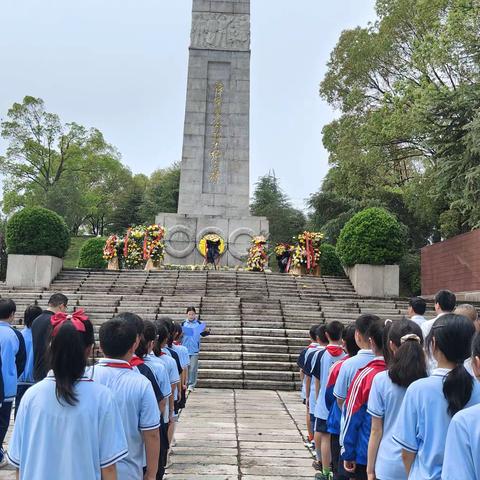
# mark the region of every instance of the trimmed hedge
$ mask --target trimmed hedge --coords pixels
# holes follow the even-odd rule
[[[322,275],[331,276],[345,276],[343,268],[336,252],[335,246],[327,243],[322,243],[321,248],[321,258],[320,256],[321,273]]]
[[[65,256],[70,244],[70,237],[69,230],[63,218],[53,211],[40,207],[28,207],[14,214],[7,223],[6,234],[7,249],[9,254],[40,255],[47,255],[62,258]]]
[[[356,264],[387,265],[397,263],[402,257],[405,251],[407,232],[406,227],[398,221],[394,215],[381,208],[368,208],[354,215],[346,224],[340,234],[336,247],[336,251],[343,265],[350,267]]]
[[[82,245],[79,256],[79,260],[78,267],[82,268],[103,269],[107,267],[107,261],[103,257],[103,250],[106,242],[106,238],[100,237],[96,237],[88,240]]]

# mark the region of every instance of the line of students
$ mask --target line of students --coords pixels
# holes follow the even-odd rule
[[[0,391],[5,393],[0,410],[0,428],[7,431],[12,402],[17,394],[15,427],[6,457],[17,469],[17,478],[32,480],[51,478],[114,480],[158,480],[164,477],[179,411],[186,405],[189,357],[187,348],[181,345],[182,328],[167,317],[162,317],[153,323],[142,319],[134,313],[122,313],[102,325],[99,330],[100,346],[104,356],[91,366],[87,366],[94,353],[94,327],[82,309],[70,314],[66,314],[68,298],[61,294],[55,294],[50,298],[48,310],[43,312],[36,307],[29,307],[25,313],[25,327],[21,333],[11,327],[16,308],[12,300],[0,299],[0,341],[2,365],[1,378],[5,385]]]
[[[360,315],[353,326],[344,327],[337,321],[312,327],[310,334],[313,342],[300,353],[298,361],[303,381],[302,396],[307,408],[308,445],[313,440],[316,458],[313,465],[317,471],[315,478],[319,480],[407,480],[479,480],[480,474],[480,382],[480,334],[474,337],[478,319],[452,313],[443,313],[436,318],[425,341],[419,322],[405,319],[393,322],[368,314]],[[428,369],[428,355],[434,360],[436,367],[432,370]],[[465,369],[469,364],[477,380]]]

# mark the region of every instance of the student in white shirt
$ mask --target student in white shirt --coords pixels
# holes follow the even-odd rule
[[[478,480],[480,477],[480,404],[470,408],[466,408],[455,415],[452,420],[449,427],[446,441],[445,454],[442,473],[442,480]],[[471,364],[477,380],[480,379],[480,333],[477,332],[473,342],[472,353],[472,360]]]
[[[81,310],[68,317],[65,313],[58,313],[50,317],[53,329],[49,356],[52,369],[45,379],[34,385],[25,393],[21,402],[7,456],[12,464],[17,468],[17,478],[24,480],[66,479],[71,480],[117,480],[116,464],[128,455],[128,447],[117,405],[109,389],[90,380],[85,374],[86,364],[94,345],[94,330],[92,324]]]
[[[409,306],[407,312],[409,318],[420,326],[427,320],[424,316],[426,309],[426,301],[421,297],[412,297],[409,302]]]
[[[424,339],[427,340],[428,336],[433,325],[438,318],[448,313],[452,313],[454,311],[456,304],[456,297],[454,293],[448,290],[440,290],[435,296],[435,311],[437,315],[434,319],[428,320],[424,322],[421,326]]]
[[[388,366],[388,370],[379,374],[374,378],[370,392],[367,411],[372,417],[371,433],[368,448],[368,459],[367,472],[369,480],[406,480],[407,477],[401,455],[401,447],[392,439],[392,430],[396,422],[398,413],[408,386],[418,379],[427,377],[426,362],[423,346],[422,332],[420,326],[413,321],[404,319],[389,325],[386,332],[386,340],[384,344],[384,356]]]
[[[137,345],[137,332],[134,326],[128,322],[113,318],[102,325],[99,331],[100,345],[106,358],[100,359],[92,370],[93,380],[110,388],[119,407],[122,422],[127,440],[129,453],[118,465],[118,480],[155,480],[157,475],[160,444],[159,434],[160,420],[160,413],[156,398],[151,383],[143,376],[134,371],[130,363]],[[146,457],[146,472],[143,478],[143,470]]]
[[[452,416],[461,410],[480,403],[480,386],[467,371],[463,363],[470,354],[471,342],[475,330],[470,320],[454,314],[447,314],[440,317],[433,325],[429,348],[438,364],[438,368],[433,371],[430,377],[415,381],[407,389],[393,434],[393,438],[402,448],[402,457],[409,480],[441,480],[442,468],[447,432]]]

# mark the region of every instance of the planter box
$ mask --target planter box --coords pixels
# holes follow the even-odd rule
[[[345,268],[346,273],[350,279],[357,293],[362,296],[371,297],[395,297],[399,296],[399,265],[385,265],[385,266],[362,264],[357,264],[350,268]]]
[[[306,275],[318,277],[322,275],[321,274],[320,265],[317,265],[314,269],[309,272],[307,272],[307,270],[305,266],[301,265],[302,266],[296,266],[291,268],[289,272],[291,275],[296,276],[306,276]]]
[[[53,280],[63,268],[63,259],[51,256],[33,255],[22,255],[12,254],[8,256],[7,274],[6,281],[7,286],[12,287],[43,288],[48,288]]]

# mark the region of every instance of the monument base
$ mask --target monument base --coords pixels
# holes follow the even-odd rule
[[[167,213],[159,213],[156,218],[156,223],[166,228],[165,249],[165,259],[164,264],[183,265],[196,265],[203,264],[204,258],[198,250],[199,241],[207,234],[216,234],[222,238],[225,244],[225,251],[220,259],[219,265],[233,267],[245,264],[252,237],[259,235],[268,236],[269,228],[268,220],[264,217],[225,218],[218,216],[186,215]]]

